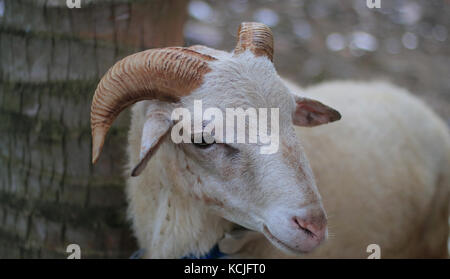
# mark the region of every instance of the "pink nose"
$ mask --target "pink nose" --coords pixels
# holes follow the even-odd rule
[[[327,221],[326,217],[323,215],[313,218],[308,218],[294,217],[293,220],[301,231],[308,236],[309,242],[315,246],[319,244],[322,240],[324,240],[326,235]]]

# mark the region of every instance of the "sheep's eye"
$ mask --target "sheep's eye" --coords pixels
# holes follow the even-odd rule
[[[194,143],[195,146],[199,148],[205,149],[213,145],[215,143],[209,143],[204,142],[200,143]]]
[[[211,143],[211,140],[207,141],[205,140],[205,136],[202,136],[202,142],[200,143],[195,143],[194,138],[194,136],[192,136],[191,139],[191,141],[194,145],[195,146],[199,148],[205,149],[212,146],[212,145],[216,143],[215,142],[213,139]]]

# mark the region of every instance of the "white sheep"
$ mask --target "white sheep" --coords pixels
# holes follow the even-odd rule
[[[300,88],[278,76],[272,63],[273,39],[269,28],[259,23],[242,23],[238,35],[238,43],[232,54],[201,46],[148,50],[125,58],[114,65],[102,79],[95,93],[91,113],[93,144],[93,162],[97,161],[109,127],[120,111],[138,101],[143,101],[133,106],[128,149],[129,161],[127,173],[133,174],[128,180],[129,213],[138,242],[148,258],[176,258],[205,255],[217,244],[228,257],[368,257],[367,246],[375,243],[381,248],[381,257],[447,257],[447,249],[450,173],[450,138],[447,127],[431,110],[402,89],[382,82],[331,82],[305,89]],[[170,114],[176,108],[183,107],[192,111],[194,100],[202,100],[204,108],[215,107],[223,111],[229,107],[279,108],[280,150],[273,154],[259,154],[259,144],[215,143],[173,143],[170,131],[174,124]],[[293,124],[300,126],[315,126],[340,119],[340,113],[324,104],[331,105],[343,115],[342,121],[313,128],[294,128]],[[330,236],[327,240],[327,220],[325,209],[329,216]]]

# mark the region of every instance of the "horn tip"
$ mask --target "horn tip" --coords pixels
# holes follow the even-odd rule
[[[93,165],[96,164],[97,160],[98,162],[99,156],[99,152],[98,148],[94,147],[93,146],[92,155],[92,163]]]
[[[92,130],[92,164],[94,164],[98,161],[104,142],[106,133],[105,129],[96,129],[101,127],[97,127]]]
[[[93,156],[92,160],[92,164],[95,165],[98,160],[98,154],[97,156],[93,154],[92,156]]]
[[[239,26],[237,35],[238,41],[233,54],[239,54],[243,52],[247,49],[253,52],[254,56],[266,56],[273,63],[273,35],[271,30],[269,26],[263,23],[257,22],[242,22]]]
[[[246,27],[251,28],[259,28],[267,30],[267,31],[271,32],[271,28],[267,25],[263,23],[259,22],[242,22],[239,26],[239,31],[242,28]]]

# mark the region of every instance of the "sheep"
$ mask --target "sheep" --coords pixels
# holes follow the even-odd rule
[[[229,53],[202,46],[176,47],[147,50],[127,57],[115,64],[100,81],[92,101],[91,116],[93,164],[98,160],[108,129],[121,111],[133,104],[127,150],[128,155],[127,174],[131,174],[127,181],[128,214],[140,247],[144,249],[146,258],[165,258],[200,257],[216,246],[230,258],[314,258],[367,257],[367,245],[378,244],[382,257],[447,257],[449,188],[450,180],[450,138],[447,126],[427,107],[405,90],[383,82],[330,81],[304,89],[278,76],[273,64],[273,37],[270,29],[261,23],[241,23],[238,32],[238,43],[233,52]],[[202,100],[204,108],[215,107],[222,111],[229,107],[256,108],[279,108],[279,150],[272,154],[259,154],[259,144],[210,142],[173,143],[170,130],[176,125],[170,114],[177,108],[185,108],[192,112],[195,100]],[[188,129],[182,132],[196,134]]]

